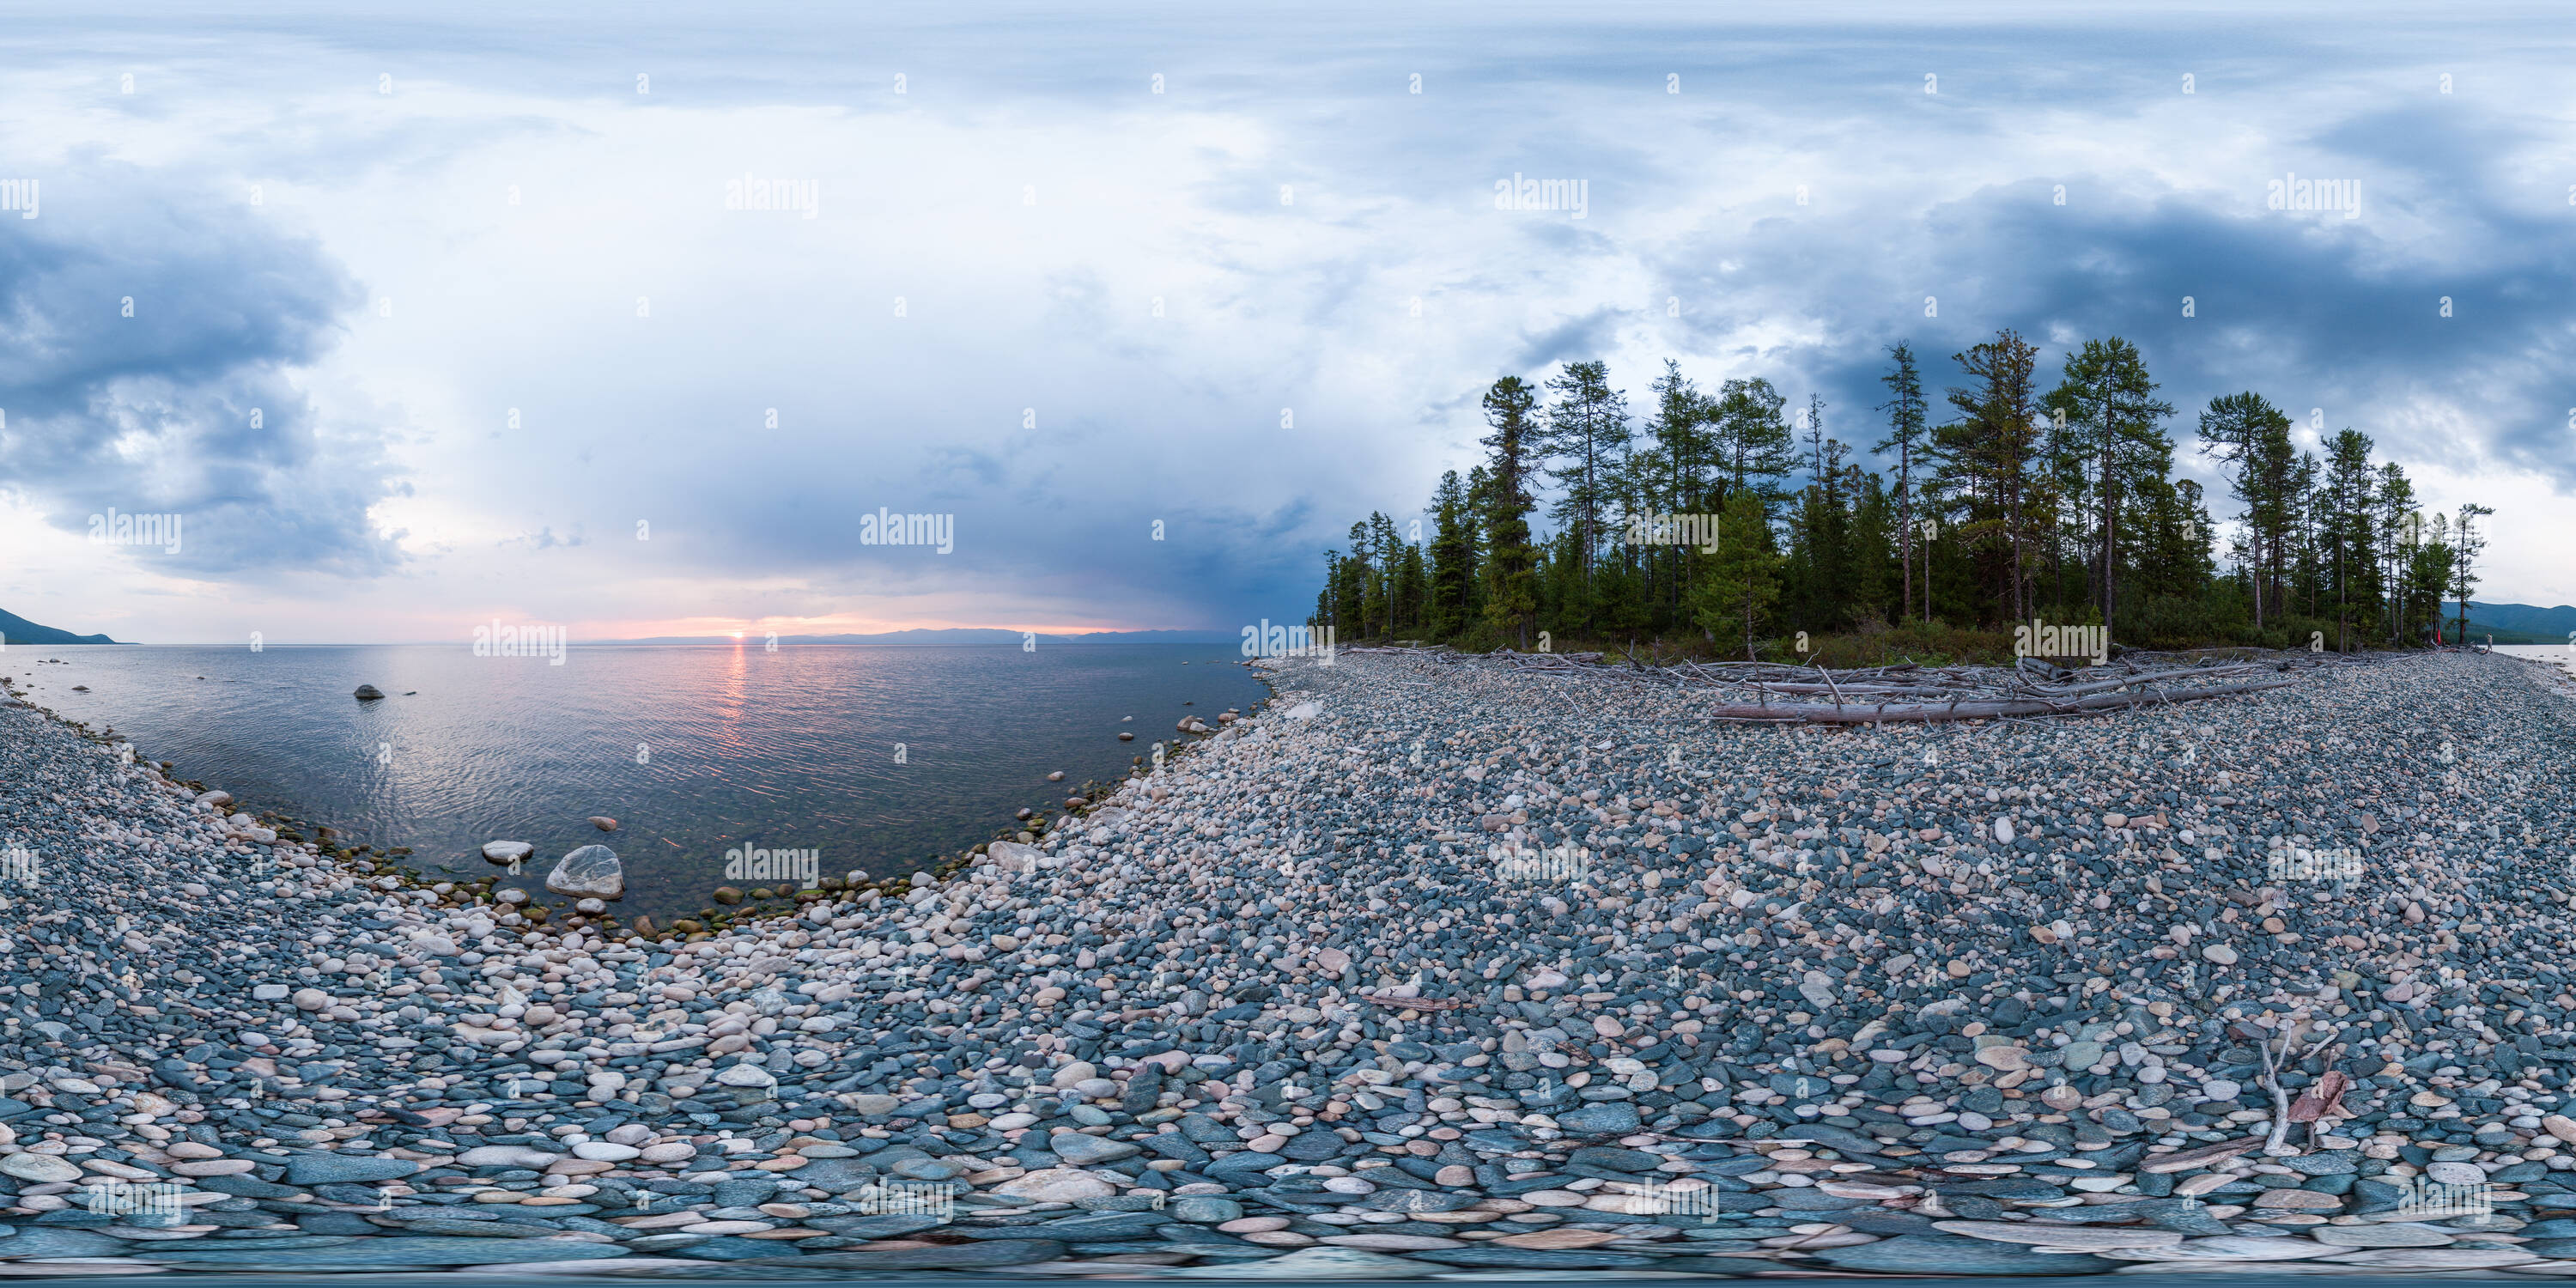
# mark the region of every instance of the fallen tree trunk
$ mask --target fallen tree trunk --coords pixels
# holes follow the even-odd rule
[[[2102,694],[2063,702],[2040,700],[1969,702],[1938,705],[1875,706],[1802,704],[1776,706],[1732,705],[1712,709],[1713,720],[1817,724],[1869,724],[1912,721],[1942,721],[2072,714],[2125,710],[2249,693],[2293,685],[2297,680],[2284,679],[2195,689],[2141,693]]]

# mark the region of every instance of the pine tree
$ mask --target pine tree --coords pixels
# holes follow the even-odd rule
[[[2368,436],[2347,427],[2329,443],[2328,461],[2321,496],[2323,511],[2324,570],[2330,578],[2336,609],[2338,651],[2349,651],[2352,617],[2375,618],[2380,582],[2373,516],[2374,480],[2369,458],[2374,443]]]
[[[2475,572],[2475,565],[2487,544],[2487,539],[2475,530],[2475,520],[2494,514],[2493,509],[2474,503],[2465,503],[2459,507],[2456,533],[2453,541],[2454,561],[2451,571],[2450,591],[2458,603],[2458,621],[2463,645],[2468,643],[2468,612],[2470,596],[2480,581]]]
[[[1484,393],[1486,460],[1443,476],[1424,515],[1404,533],[1382,512],[1352,526],[1346,551],[1328,551],[1314,619],[1354,641],[1395,636],[1525,648],[1546,635],[1615,647],[1680,628],[1758,655],[1764,631],[1781,621],[1813,632],[1936,619],[1935,602],[1972,627],[2041,610],[2093,617],[2152,648],[2280,637],[2334,620],[2337,648],[2356,647],[2367,622],[2397,643],[2463,630],[2484,543],[2482,506],[2421,522],[2403,469],[2370,463],[2370,439],[2348,429],[2327,442],[2322,460],[2294,449],[2288,418],[2255,392],[2217,397],[2200,417],[2204,452],[2223,462],[2243,512],[2234,564],[2222,575],[2213,557],[2214,530],[2200,486],[2175,476],[2163,404],[2136,348],[2118,339],[2082,343],[2044,400],[2030,384],[2037,351],[2008,329],[1956,356],[1971,382],[1947,393],[1957,418],[1931,430],[1911,349],[1891,346],[1886,477],[1848,462],[1849,449],[1823,430],[1821,397],[1808,400],[1802,443],[1781,418],[1785,400],[1762,378],[1733,379],[1705,397],[1668,361],[1652,385],[1656,403],[1642,440],[1629,436],[1624,401],[1599,363],[1572,363],[1557,377],[1542,428],[1537,389],[1511,376]],[[1717,537],[1705,538],[1669,517],[1715,510]],[[1557,521],[1541,534],[1530,519],[1544,492]],[[1932,525],[1945,524],[1953,540],[1931,541]]]
[[[2267,619],[2267,606],[2277,607],[2283,548],[2289,542],[2297,457],[2289,436],[2292,421],[2257,393],[2249,392],[2215,397],[2200,418],[2201,450],[2232,468],[2231,490],[2246,509],[2244,520],[2256,630],[2261,631]]]
[[[1713,442],[1709,428],[1713,405],[1679,371],[1677,363],[1667,359],[1664,374],[1649,386],[1656,398],[1656,413],[1646,429],[1653,446],[1642,487],[1649,513],[1659,503],[1665,515],[1702,513],[1707,494]],[[1680,620],[1697,551],[1679,544],[1649,547],[1648,565],[1662,570],[1657,601],[1667,620]]]
[[[1891,400],[1877,408],[1889,413],[1889,435],[1872,450],[1897,452],[1898,472],[1893,494],[1897,515],[1900,571],[1904,578],[1901,615],[1910,622],[1913,616],[1913,558],[1917,532],[1915,467],[1925,439],[1927,417],[1920,377],[1908,344],[1901,342],[1889,348],[1894,367],[1881,381],[1891,390]],[[1923,621],[1931,622],[1927,558]]]
[[[1961,536],[1975,540],[1987,553],[1986,580],[2007,620],[2028,620],[2030,602],[2027,560],[2031,520],[2043,514],[2044,485],[2034,476],[2039,459],[2032,378],[2037,350],[2008,328],[1953,358],[1978,385],[1949,390],[1948,399],[1961,418],[1941,427],[1935,437],[1943,452],[1943,472],[1961,483],[1970,514]]]
[[[2402,643],[2409,637],[2405,617],[2405,582],[2412,548],[2419,541],[2421,520],[2416,510],[2413,488],[2402,467],[2393,461],[2380,466],[2371,517],[2380,564],[2379,575],[2385,591],[2384,624],[2388,643]]]
[[[1433,530],[1430,545],[1428,582],[1425,594],[1424,630],[1434,639],[1451,638],[1463,632],[1467,624],[1471,588],[1476,578],[1474,523],[1467,492],[1455,470],[1445,471],[1432,499]]]
[[[1766,505],[1781,498],[1777,481],[1797,468],[1792,432],[1780,414],[1786,401],[1764,378],[1730,379],[1722,385],[1710,417],[1712,447],[1720,480],[1715,500],[1722,505],[1738,490],[1753,489]]]
[[[1703,628],[1723,638],[1740,639],[1748,658],[1756,657],[1754,641],[1780,591],[1777,576],[1778,556],[1774,553],[1763,501],[1755,487],[1735,487],[1721,517],[1717,552],[1707,560],[1694,598],[1695,619]]]
[[[1630,435],[1625,395],[1609,387],[1605,362],[1571,362],[1544,386],[1554,396],[1547,409],[1543,448],[1548,455],[1565,463],[1547,473],[1563,490],[1552,514],[1574,538],[1567,564],[1570,625],[1590,627],[1596,613],[1591,576],[1614,499],[1614,472],[1628,445]]]
[[[1489,450],[1484,527],[1491,543],[1490,564],[1493,571],[1485,612],[1496,633],[1527,651],[1538,605],[1535,571],[1538,553],[1532,547],[1528,516],[1536,504],[1528,489],[1535,447],[1531,414],[1536,397],[1520,378],[1508,375],[1497,380],[1481,401],[1492,433],[1479,441]]]
[[[2083,443],[2093,515],[2089,564],[2094,599],[2107,632],[2116,625],[2119,576],[2118,538],[2120,517],[2125,501],[2149,480],[2163,481],[2170,473],[2173,445],[2158,423],[2175,411],[2171,404],[2153,397],[2156,387],[2137,348],[2125,339],[2113,337],[2105,341],[2087,341],[2065,360],[2061,385],[2048,398],[2050,409],[2062,412]]]

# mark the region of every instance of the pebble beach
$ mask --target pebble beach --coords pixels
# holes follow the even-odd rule
[[[2507,657],[2446,651],[2319,668],[2272,692],[2091,718],[1796,730],[1713,721],[1714,697],[1366,653],[1262,663],[1277,697],[1038,833],[981,847],[954,871],[825,889],[794,915],[649,938],[605,919],[534,920],[473,890],[354,868],[17,701],[0,707],[0,980],[0,1262],[13,1274],[451,1270],[654,1278],[822,1277],[952,1271],[1071,1277],[1431,1278],[1520,1271],[1683,1274],[2576,1273],[2575,698],[2566,672]]]

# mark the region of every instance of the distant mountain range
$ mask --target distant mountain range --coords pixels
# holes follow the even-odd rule
[[[103,634],[79,635],[34,623],[0,610],[0,640],[8,644],[52,645],[102,645],[119,643]]]
[[[902,646],[1022,645],[1023,632],[985,628],[953,628],[945,629],[919,629],[877,634],[779,635],[780,644],[812,644]],[[1166,630],[1070,634],[1038,633],[1037,642],[1048,645],[1128,643],[1203,644],[1240,644],[1241,632]],[[736,638],[730,635],[582,641],[600,644],[703,644],[766,643],[766,632]]]
[[[2546,608],[2517,604],[2496,604],[2469,601],[2470,638],[2481,641],[2491,633],[2496,643],[2532,644],[2567,643],[2576,632],[2576,605]],[[2454,600],[2445,618],[2456,620],[2457,605]]]

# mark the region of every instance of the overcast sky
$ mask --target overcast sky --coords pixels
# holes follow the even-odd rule
[[[2006,325],[2040,342],[2051,382],[2068,346],[2116,333],[2140,345],[2223,516],[2234,508],[2188,443],[2210,396],[2250,388],[2325,431],[2363,429],[2437,507],[2494,506],[2484,600],[2576,602],[2575,29],[2550,5],[2413,16],[2341,3],[2250,17],[2238,5],[1350,6],[620,5],[581,19],[450,1],[399,18],[329,6],[19,8],[0,34],[0,180],[36,180],[39,209],[0,211],[0,607],[45,624],[151,642],[462,640],[491,617],[565,624],[576,637],[956,626],[1221,629],[1304,614],[1328,548],[1368,510],[1417,515],[1442,469],[1471,465],[1484,385],[1598,356],[1640,409],[1665,356],[1703,385],[1761,374],[1850,443],[1874,443],[1885,345],[1911,340],[1935,389],[1959,379],[1947,356]],[[952,552],[861,543],[877,508],[954,515]],[[89,541],[109,510],[182,516],[179,549]],[[1582,180],[1582,210],[1496,210],[1496,181]],[[2267,209],[2269,181],[2348,181],[2351,212]]]

